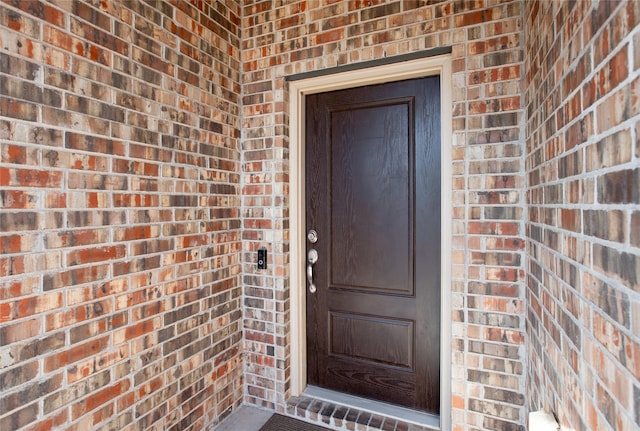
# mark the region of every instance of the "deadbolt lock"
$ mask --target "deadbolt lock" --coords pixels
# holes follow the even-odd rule
[[[311,229],[308,233],[307,238],[310,243],[315,244],[318,240],[318,236],[317,232],[313,229]]]

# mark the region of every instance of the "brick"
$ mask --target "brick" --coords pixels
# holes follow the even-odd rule
[[[598,131],[603,131],[608,130],[620,124],[630,117],[630,95],[628,89],[623,87],[606,97],[603,102],[598,105],[596,109],[596,114],[598,118],[597,127]]]
[[[65,351],[60,352],[45,358],[44,367],[45,372],[49,372],[71,364],[88,356],[93,355],[105,349],[107,346],[108,337],[102,337],[102,338],[79,345]]]
[[[18,429],[24,427],[30,423],[35,422],[38,412],[38,406],[36,402],[22,408],[7,416],[1,419],[0,420],[0,426],[3,429]]]
[[[501,402],[504,402],[517,405],[524,405],[525,400],[523,395],[519,393],[511,391],[504,390],[491,388],[485,388],[485,397],[488,399]]]
[[[128,389],[129,385],[129,381],[123,380],[117,383],[92,394],[80,402],[73,405],[71,409],[71,415],[72,419],[76,419],[83,415],[85,412],[90,411],[118,396]]]
[[[37,361],[32,361],[23,363],[6,371],[0,372],[0,382],[3,388],[11,388],[19,386],[34,379],[37,375],[38,369],[38,365]]]
[[[3,79],[0,83],[0,93],[14,99],[21,99],[29,102],[33,102],[39,104],[44,104],[57,107],[61,107],[61,96],[59,92],[48,89],[43,89],[36,85],[29,82],[21,81],[10,79]]]
[[[25,321],[4,325],[0,328],[0,343],[5,346],[37,336],[39,333],[41,326],[40,321],[33,319]],[[2,315],[2,321],[6,321],[5,315]]]
[[[62,295],[59,293],[52,293],[54,294],[43,295],[36,297],[30,297],[19,299],[15,302],[2,304],[0,319],[4,321],[21,318],[48,311],[60,307],[62,304]]]
[[[36,121],[38,113],[38,108],[36,104],[18,100],[16,99],[5,97],[0,97],[0,115],[11,118],[29,121]]]
[[[639,135],[640,129],[640,122],[636,122],[636,128],[635,126],[636,134],[635,153],[636,157],[640,157],[640,133]]]
[[[506,389],[516,389],[518,386],[517,378],[512,376],[496,374],[485,371],[469,370],[467,374],[468,380],[472,382],[476,382],[493,386]]]
[[[587,152],[587,169],[589,171],[611,167],[629,162],[633,151],[630,130],[626,129],[606,137],[594,145],[590,146]]]
[[[23,235],[16,235],[6,236],[0,237],[0,243],[5,253],[21,253],[30,252],[33,248],[37,240],[37,236],[31,235],[21,234]]]
[[[633,390],[634,402],[634,406],[635,406],[639,405],[640,401],[640,390],[638,386],[634,385]],[[639,413],[637,408],[634,408],[635,420],[636,424],[640,426],[640,413]]]
[[[619,242],[620,243],[624,242],[626,226],[624,222],[625,214],[621,211],[611,210],[607,211],[599,210],[585,210],[583,214],[584,218],[584,234],[595,236],[602,239]]]
[[[636,247],[640,247],[640,212],[634,211],[631,216],[630,234],[631,236],[631,244]]]
[[[110,318],[106,319],[102,319],[95,321],[76,327],[72,328],[70,331],[70,340],[72,344],[74,344],[86,339],[88,339],[112,329],[110,322],[113,319]],[[104,309],[101,305],[100,307],[106,312],[110,312],[109,308]],[[125,317],[121,315],[120,317]]]
[[[598,384],[596,388],[597,390],[597,395],[601,401],[601,410],[604,414],[606,421],[612,426],[617,428],[617,420],[616,420],[619,416],[615,403],[608,391],[600,385]]]
[[[67,254],[67,260],[71,266],[72,266],[90,263],[96,263],[108,260],[122,258],[125,254],[124,246],[105,246],[103,247],[91,248],[82,250],[72,251]]]
[[[40,23],[36,20],[20,13],[3,7],[4,8],[0,8],[0,25],[13,31],[19,32],[31,38],[38,38],[40,27]]]
[[[52,392],[60,388],[62,381],[62,375],[61,373],[45,381],[31,384],[17,392],[5,395],[0,400],[5,411],[10,411],[18,409],[22,406],[27,405],[39,399],[45,394]],[[24,420],[25,413],[24,412],[15,416],[12,420]],[[29,419],[28,423],[33,421],[33,418],[28,415]],[[18,425],[14,423],[13,426],[17,428],[23,425]],[[31,411],[29,408],[27,411]]]
[[[490,417],[485,417],[482,425],[484,429],[506,431],[523,431],[525,430],[524,426],[517,423],[512,422]]]
[[[621,204],[636,203],[640,202],[640,191],[636,185],[640,183],[640,169],[625,169],[627,170],[618,171],[605,174],[598,179],[597,184],[598,202],[609,204]]]
[[[613,89],[617,87],[628,75],[628,46],[626,45],[621,47],[619,51],[603,68],[598,75],[598,96],[602,97],[609,93]]]
[[[71,7],[74,15],[83,19],[86,21],[96,25],[107,32],[111,30],[112,19],[108,15],[89,5],[80,3],[81,4],[75,4]]]
[[[625,252],[620,252],[614,249],[597,244],[594,244],[593,251],[594,266],[610,276],[617,277],[630,287],[636,289],[640,282],[640,256]]]
[[[18,355],[20,361],[27,361],[27,360],[40,357],[52,351],[59,349],[65,345],[65,334],[61,332],[53,333],[43,338],[41,338],[26,345],[21,348]]]
[[[44,399],[43,410],[45,414],[51,413],[63,406],[68,405],[75,400],[80,399],[106,385],[110,383],[110,378],[108,370],[91,376],[71,386],[65,390],[61,390],[48,395]]]
[[[478,24],[489,21],[493,19],[491,9],[487,9],[483,10],[475,11],[468,13],[464,14],[455,16],[454,22],[457,27],[461,27]]]
[[[118,122],[124,122],[124,110],[118,108],[111,105],[99,103],[91,100],[87,98],[68,95],[67,94],[65,102],[66,107],[70,110],[85,113],[89,115]]]
[[[510,407],[506,405],[497,404],[490,401],[484,400],[470,399],[470,410],[479,412],[509,420],[518,420],[520,414],[517,408]]]
[[[56,47],[75,54],[84,55],[85,53],[85,46],[81,39],[76,38],[60,29],[46,25],[43,30],[43,40],[47,43]]]

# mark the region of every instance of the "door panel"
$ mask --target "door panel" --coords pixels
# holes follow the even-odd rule
[[[412,184],[407,182],[411,160],[408,143],[410,130],[408,120],[412,107],[412,99],[386,101],[378,106],[349,106],[348,109],[331,111],[331,129],[335,143],[332,147],[331,193],[332,197],[330,215],[332,223],[331,248],[332,260],[331,286],[394,291],[410,294],[414,290],[406,288],[413,286],[412,255],[412,217],[408,217]],[[386,201],[386,206],[377,204]]]
[[[377,317],[350,313],[330,312],[330,336],[329,355],[338,355],[411,369],[413,365],[414,330],[412,321]],[[367,340],[376,339],[385,339],[385,343],[371,343]]]
[[[439,77],[431,77],[307,96],[306,119],[306,194],[307,228],[318,231],[318,242],[307,246],[317,250],[319,258],[313,267],[316,292],[307,294],[307,329],[308,381],[313,385],[439,414],[440,320],[440,134]]]

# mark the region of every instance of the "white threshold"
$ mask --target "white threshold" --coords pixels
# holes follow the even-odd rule
[[[302,394],[308,397],[365,411],[375,414],[418,425],[440,429],[440,417],[436,415],[382,402],[359,397],[314,386],[308,385]]]

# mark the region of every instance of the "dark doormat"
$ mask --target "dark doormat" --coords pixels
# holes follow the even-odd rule
[[[278,414],[274,414],[269,419],[260,429],[260,431],[325,431],[329,429],[322,427],[289,417]]]

